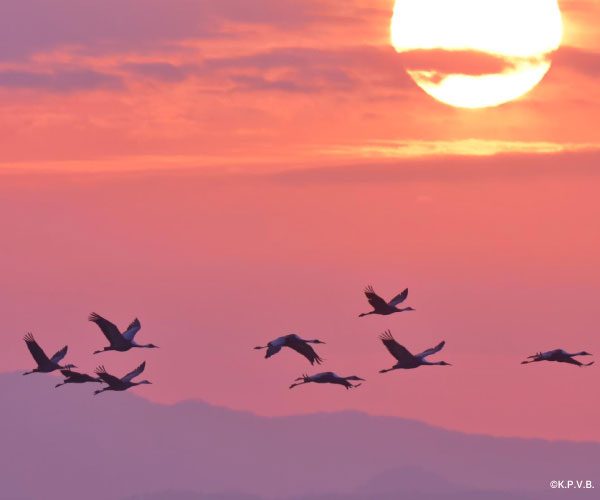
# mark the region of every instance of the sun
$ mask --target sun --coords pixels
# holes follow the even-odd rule
[[[408,52],[416,50],[441,49],[448,51],[478,51],[500,58],[506,62],[506,68],[499,73],[476,75],[407,68],[408,73],[421,88],[437,100],[456,107],[475,108],[494,106],[516,99],[534,88],[542,79],[550,67],[549,54],[560,46],[562,35],[562,20],[557,0],[396,0],[391,25],[391,41],[397,52]]]

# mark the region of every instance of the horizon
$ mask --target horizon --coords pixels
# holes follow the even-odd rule
[[[508,440],[541,441],[551,443],[579,443],[600,444],[600,440],[588,440],[552,439],[534,436],[528,437],[513,435],[497,435],[478,432],[473,432],[445,427],[414,418],[404,417],[399,415],[379,414],[371,413],[365,410],[352,407],[332,410],[321,409],[303,413],[295,413],[275,415],[263,414],[249,409],[237,408],[212,403],[200,397],[196,397],[169,402],[163,402],[151,399],[147,394],[142,394],[138,392],[130,391],[120,395],[106,395],[110,397],[121,397],[139,399],[155,405],[170,407],[185,406],[186,403],[196,403],[218,409],[222,409],[235,413],[245,414],[266,419],[284,419],[296,417],[305,417],[343,414],[348,413],[362,415],[368,417],[388,419],[386,418],[396,419],[400,421],[411,422],[442,431],[468,436],[481,437],[503,440]],[[22,369],[9,372],[0,372],[0,377],[22,375]],[[61,380],[60,376],[53,374],[56,381]],[[48,388],[54,388],[54,380]],[[88,393],[93,397],[93,390]],[[78,392],[83,392],[81,387]]]

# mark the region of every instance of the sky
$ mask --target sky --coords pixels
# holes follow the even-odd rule
[[[520,366],[520,361],[534,352],[557,348],[600,353],[595,312],[600,283],[599,183],[600,41],[600,2],[561,1],[564,31],[561,47],[551,55],[552,67],[540,85],[518,100],[496,107],[469,111],[439,103],[422,91],[405,72],[415,57],[433,68],[452,66],[473,75],[498,70],[498,59],[467,51],[401,55],[389,45],[393,1],[271,0],[209,2],[190,0],[26,0],[0,3],[0,204],[3,343],[0,359],[4,371],[29,369],[32,362],[21,338],[30,330],[48,352],[69,344],[68,360],[89,373],[99,362],[121,374],[145,360],[152,385],[135,389],[147,399],[169,403],[192,398],[270,416],[354,408],[376,414],[414,418],[452,429],[496,435],[600,441],[596,369],[547,364]],[[319,348],[325,369],[368,379],[356,392],[314,385],[287,390],[294,377],[318,371],[295,353],[283,352],[268,360],[251,348],[290,331],[328,342]],[[107,342],[86,316],[94,310],[124,328],[137,315],[143,324],[138,341],[156,343],[162,349],[91,356]],[[387,328],[407,347],[418,352],[446,340],[446,348],[435,357],[454,366],[378,374],[394,362],[376,336]],[[370,284],[387,299],[408,286],[411,311],[385,318],[356,316],[370,309],[361,291]]]

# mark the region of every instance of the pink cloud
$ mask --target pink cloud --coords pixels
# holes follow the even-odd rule
[[[107,90],[124,90],[124,83],[120,76],[98,72],[84,67],[76,69],[61,69],[49,72],[39,72],[19,70],[0,70],[0,87],[11,89],[27,89],[64,93],[102,89]]]
[[[500,73],[513,67],[514,63],[510,59],[503,57],[476,51],[454,51],[439,49],[433,49],[429,50],[414,50],[401,53],[399,57],[404,67],[408,69],[434,71],[441,73],[450,74],[454,73],[470,75],[475,75]]]
[[[215,2],[188,0],[105,0],[100,2],[92,0],[24,0],[17,2],[3,2],[0,6],[0,59],[21,59],[62,46],[77,46],[82,52],[143,50],[188,39],[208,38],[224,36],[224,24],[231,23],[269,25],[283,29],[297,28],[313,23],[320,15],[315,1],[288,0],[284,2],[273,0],[257,0],[251,3],[239,0],[222,0]]]
[[[566,69],[591,78],[596,77],[600,74],[600,53],[573,47],[562,47],[556,51],[552,58],[553,63],[560,69]]]

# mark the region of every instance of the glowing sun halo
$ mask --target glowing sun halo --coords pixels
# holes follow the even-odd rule
[[[392,45],[399,52],[428,49],[441,49],[449,51],[478,51],[502,58],[508,64],[501,73],[474,75],[455,73],[448,74],[433,70],[408,70],[409,74],[422,89],[436,99],[453,106],[471,108],[495,106],[517,98],[528,92],[540,82],[550,67],[548,55],[559,47],[562,36],[562,20],[557,0],[397,0],[391,24]]]

